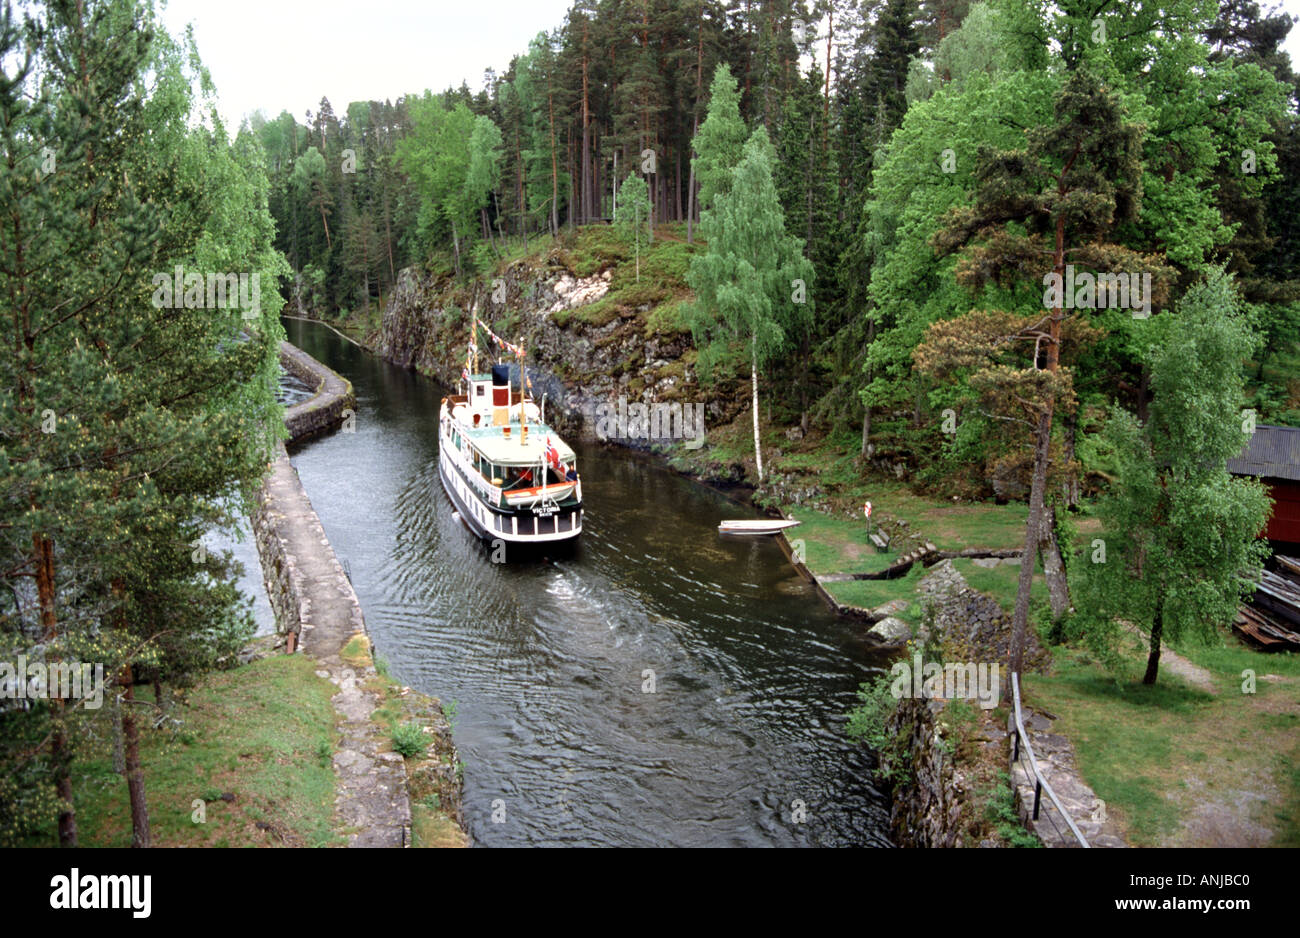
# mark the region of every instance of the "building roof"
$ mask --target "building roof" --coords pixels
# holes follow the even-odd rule
[[[1227,461],[1227,468],[1232,474],[1300,481],[1300,428],[1263,425],[1258,425],[1248,444],[1240,455]]]

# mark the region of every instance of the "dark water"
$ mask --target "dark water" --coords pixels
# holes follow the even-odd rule
[[[282,371],[280,377],[277,395],[277,399],[287,407],[298,403],[310,397],[316,392],[298,377],[288,372]]]
[[[292,456],[336,552],[350,571],[376,645],[398,680],[458,705],[455,738],[465,765],[465,816],[479,845],[576,844],[631,845],[886,845],[886,808],[869,783],[872,757],[843,736],[843,714],[855,703],[855,686],[882,664],[860,640],[861,626],[835,618],[793,571],[771,539],[721,539],[717,521],[756,513],[624,451],[577,446],[587,504],[580,547],[566,559],[498,565],[455,518],[437,477],[437,410],[443,391],[432,382],[385,364],[318,325],[286,320],[288,339],[352,380],[358,399],[356,430],[316,440]],[[646,670],[654,671],[655,693],[643,692]],[[791,818],[795,801],[803,804],[804,822]]]

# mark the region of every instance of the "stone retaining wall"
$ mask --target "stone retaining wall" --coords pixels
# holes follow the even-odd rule
[[[289,436],[288,445],[292,446],[336,429],[355,413],[355,396],[351,383],[301,350],[287,342],[281,342],[281,363],[285,369],[317,392],[314,396],[286,409],[285,421]]]
[[[331,547],[289,460],[285,445],[280,445],[277,458],[259,497],[257,508],[251,520],[269,601],[275,615],[278,632],[285,637],[287,650],[293,652],[301,641],[304,624],[311,626],[311,602],[285,529],[285,506],[271,496],[271,479],[287,473],[292,475],[289,497],[305,506],[308,521],[319,533],[319,542],[337,570],[337,592],[351,600],[357,631],[364,631],[364,620],[359,602]],[[291,446],[335,429],[354,413],[355,396],[350,382],[290,343],[281,342],[281,363],[286,370],[317,391],[314,396],[286,409],[285,421],[289,436],[286,444]]]
[[[288,652],[304,651],[317,661],[316,674],[339,688],[331,701],[339,720],[340,739],[332,759],[338,781],[335,799],[336,826],[346,832],[348,846],[407,846],[411,842],[412,817],[407,761],[393,749],[385,725],[375,715],[388,693],[377,672],[359,600],[333,550],[283,443],[265,478],[252,522],[268,596]],[[311,398],[285,410],[290,445],[335,429],[351,415],[356,402],[350,383],[294,346],[283,342],[281,349],[283,366],[318,392]],[[452,792],[447,790],[449,818],[458,825],[459,777]],[[441,749],[448,754],[447,773],[458,762],[448,729]],[[436,713],[439,702],[423,698],[429,711]],[[458,834],[456,845],[466,840]]]

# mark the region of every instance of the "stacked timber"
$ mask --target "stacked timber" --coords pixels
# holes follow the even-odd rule
[[[1234,626],[1239,633],[1267,650],[1300,650],[1300,559],[1276,556],[1279,573],[1264,570],[1251,603],[1240,608]]]

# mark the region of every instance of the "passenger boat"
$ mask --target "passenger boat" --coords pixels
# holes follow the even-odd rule
[[[544,423],[544,415],[531,398],[523,347],[501,339],[475,316],[467,360],[462,372],[462,393],[442,399],[440,408],[439,473],[445,491],[465,524],[481,538],[520,544],[556,542],[578,538],[582,529],[582,491],[574,452],[556,432]],[[477,336],[480,328],[500,349],[517,357],[517,391],[508,362],[492,364],[489,371],[478,372]]]

